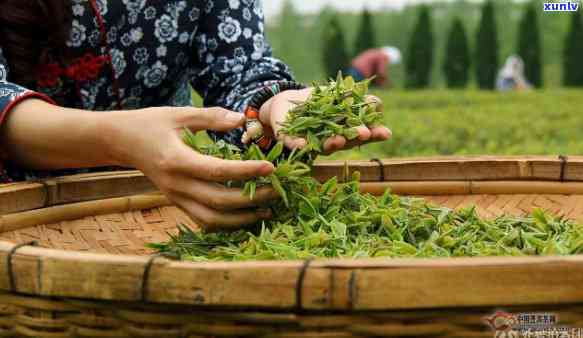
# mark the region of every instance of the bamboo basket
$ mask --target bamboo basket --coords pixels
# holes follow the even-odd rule
[[[70,176],[37,182],[0,185],[0,337],[337,337],[494,337],[483,319],[498,310],[520,313],[555,313],[561,325],[583,328],[583,257],[475,258],[420,260],[413,259],[329,260],[297,262],[197,263],[171,261],[154,255],[143,246],[148,242],[164,241],[180,222],[195,228],[191,220],[156,192],[152,184],[138,171]],[[379,194],[389,187],[399,194],[421,196],[435,203],[453,208],[475,205],[482,216],[493,217],[503,214],[523,214],[537,207],[583,222],[583,157],[465,157],[461,158],[424,158],[348,163],[350,171],[361,171],[364,191]],[[345,175],[344,163],[322,162],[317,166],[316,175],[319,179]]]

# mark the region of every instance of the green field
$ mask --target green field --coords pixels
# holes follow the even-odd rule
[[[413,92],[393,91],[375,92],[385,103],[386,125],[393,130],[394,136],[392,140],[381,144],[372,144],[355,150],[334,155],[334,159],[360,159],[402,157],[433,155],[542,155],[553,154],[578,155],[583,154],[583,90],[553,90],[525,93],[496,93],[492,92],[435,90]]]
[[[373,91],[374,94],[382,98],[385,105],[385,123],[393,132],[394,136],[390,141],[364,146],[358,149],[338,153],[325,159],[362,159],[446,155],[583,155],[583,90],[554,89],[524,93],[504,93],[477,91],[434,90],[428,91]],[[206,138],[201,136],[200,142],[205,142]],[[198,99],[194,105],[201,104]]]
[[[288,6],[279,18],[266,22],[267,35],[273,47],[274,55],[287,63],[300,81],[307,82],[324,79],[321,38],[323,29],[328,23],[333,11],[329,8],[316,15],[301,15]],[[466,27],[471,51],[474,52],[476,47],[476,36],[481,15],[481,2],[466,0],[433,2],[431,7],[435,49],[431,84],[432,88],[444,88],[444,79],[442,69],[445,53],[446,38],[454,18],[460,17]],[[560,86],[562,74],[561,63],[565,40],[571,17],[570,13],[543,13],[541,2],[534,1],[536,8],[540,8],[538,15],[543,48],[544,78],[546,87],[555,88]],[[419,9],[417,4],[413,4],[400,11],[379,11],[372,13],[377,45],[392,45],[401,48],[406,59],[409,53],[407,49],[410,37],[417,19]],[[500,67],[508,56],[517,53],[519,21],[524,13],[526,1],[494,0],[496,7],[496,20],[498,32]],[[360,13],[343,12],[338,14],[345,33],[345,43],[348,53],[353,55],[361,18]],[[391,67],[391,77],[394,85],[399,88],[403,87],[405,77],[403,64]],[[472,66],[472,78],[475,70]]]

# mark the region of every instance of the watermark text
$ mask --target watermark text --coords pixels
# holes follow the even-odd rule
[[[580,7],[580,3],[577,1],[565,1],[561,2],[544,2],[543,4],[543,8],[545,12],[576,12],[578,11]]]

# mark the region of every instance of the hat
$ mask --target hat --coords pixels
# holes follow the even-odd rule
[[[387,46],[388,47],[383,47],[381,50],[383,51],[385,55],[387,55],[391,64],[398,64],[400,63],[402,59],[402,55],[399,49],[395,47]]]

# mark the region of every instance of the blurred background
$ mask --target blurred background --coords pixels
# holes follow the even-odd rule
[[[365,48],[381,47],[387,45],[399,47],[406,58],[414,52],[408,49],[423,8],[429,11],[430,31],[423,42],[433,44],[433,54],[430,87],[441,88],[446,85],[442,67],[446,54],[447,41],[455,19],[461,19],[470,51],[475,51],[478,45],[477,35],[480,27],[485,2],[477,0],[428,1],[412,0],[265,0],[264,4],[266,16],[268,37],[272,44],[275,55],[284,60],[292,67],[297,77],[303,81],[319,80],[326,76],[323,57],[327,41],[323,41],[323,35],[333,20],[340,23],[340,38],[334,41],[338,54],[346,53],[349,58],[354,57]],[[520,38],[533,44],[528,47],[541,49],[542,70],[545,88],[562,86],[562,59],[565,41],[574,13],[543,13],[543,0],[526,1],[498,0],[493,2],[498,56],[500,67],[508,56],[519,53]],[[391,67],[391,80],[397,88],[405,86],[405,63]],[[520,36],[520,25],[525,19],[529,21]],[[534,10],[535,18],[526,18],[529,9]],[[538,36],[540,41],[535,41],[532,36]],[[474,72],[469,72],[473,81]]]
[[[400,64],[388,64],[386,71],[390,87],[372,89],[374,93],[382,98],[386,107],[386,124],[394,131],[394,138],[387,143],[371,145],[333,156],[340,159],[358,159],[400,157],[427,155],[462,155],[475,154],[502,155],[583,154],[583,21],[581,12],[543,12],[543,1],[522,1],[500,0],[489,1],[343,0],[264,0],[268,35],[276,56],[286,61],[300,80],[305,82],[320,81],[334,75],[339,70],[347,70],[358,55],[364,51],[385,46],[398,47],[403,55]],[[508,87],[496,88],[508,60],[513,55],[519,56],[523,64],[522,78],[527,84],[527,88]]]
[[[371,90],[385,102],[386,124],[393,130],[394,136],[389,142],[371,145],[334,155],[333,159],[360,159],[444,155],[583,155],[583,18],[581,9],[575,12],[544,12],[543,0],[530,1],[494,0],[454,0],[430,1],[408,0],[265,0],[266,30],[276,56],[289,64],[298,79],[303,82],[322,81],[333,76],[340,70],[353,74],[360,69],[374,69],[386,78],[385,84]],[[399,63],[389,62],[379,64],[379,47],[394,46],[401,52]],[[365,57],[361,53],[377,49]]]

